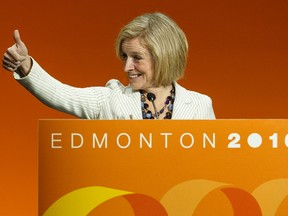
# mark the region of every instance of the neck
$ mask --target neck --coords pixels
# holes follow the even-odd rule
[[[152,88],[145,90],[147,91],[140,90],[141,94],[141,103],[142,109],[143,119],[153,119],[157,118],[162,119],[171,119],[172,115],[174,99],[175,97],[175,92],[171,90],[173,89],[173,85],[171,85],[166,87]],[[146,93],[151,93],[155,95],[155,97],[148,94]],[[153,97],[155,100],[151,99]]]
[[[148,88],[144,90],[141,91],[144,93],[150,93],[148,92],[155,94],[156,98],[166,98],[168,94],[169,95],[170,95],[170,91],[171,91],[173,87],[172,88],[172,84],[170,85],[165,87],[163,86],[158,87]]]

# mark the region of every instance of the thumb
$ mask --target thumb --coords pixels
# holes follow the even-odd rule
[[[15,30],[14,33],[14,39],[16,48],[16,52],[21,56],[23,57],[20,57],[25,59],[27,57],[28,53],[27,47],[25,46],[24,41],[23,43],[20,37],[20,34],[18,30]],[[18,59],[21,60],[23,59]]]
[[[17,46],[21,45],[22,43],[20,36],[20,34],[18,30],[15,30],[14,33],[14,40]]]

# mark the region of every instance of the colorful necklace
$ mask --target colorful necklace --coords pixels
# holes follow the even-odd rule
[[[158,116],[159,116],[164,113],[167,107],[168,110],[165,115],[164,119],[170,119],[172,118],[173,106],[175,98],[175,93],[174,84],[173,87],[171,91],[169,97],[168,95],[164,103],[164,106],[159,110],[161,111],[157,112]],[[149,110],[149,106],[146,102],[147,96],[142,92],[144,91],[140,91],[141,95],[141,103],[142,113],[143,119],[155,119],[155,114],[154,114]]]

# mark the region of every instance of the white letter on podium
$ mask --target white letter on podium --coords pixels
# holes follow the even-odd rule
[[[180,140],[181,145],[183,148],[187,148],[187,149],[192,147],[194,143],[194,138],[192,134],[190,133],[185,133],[181,135]],[[191,137],[191,142],[189,146],[188,144],[188,146],[183,144],[183,137],[187,135]]]
[[[140,134],[140,148],[143,148],[142,142],[143,138],[149,148],[152,148],[152,133],[149,133],[149,143],[145,136],[141,133]]]
[[[212,148],[215,148],[216,146],[215,133],[213,133],[213,138],[212,142],[211,140],[205,132],[203,135],[203,147],[206,148],[206,140],[209,142]]]
[[[99,142],[97,135],[98,134],[93,133],[93,148],[95,148],[95,141],[96,141],[99,148],[102,148],[103,144],[104,142],[105,144],[104,143],[104,148],[106,148],[107,150],[108,144],[108,140],[107,133],[105,133],[102,139],[100,145]]]
[[[117,138],[117,143],[118,147],[123,148],[121,149],[125,149],[129,147],[131,142],[131,140],[129,134],[125,133],[122,133],[118,135]],[[124,146],[119,143],[119,140],[122,135],[123,137],[123,135],[127,137],[128,141],[127,139],[127,144]]]
[[[72,133],[71,136],[71,148],[81,148],[84,142],[83,136],[81,134],[77,133]],[[74,145],[74,137],[77,136],[80,138],[80,144],[78,145]]]
[[[166,150],[168,147],[168,135],[172,135],[172,133],[160,133],[160,135],[164,135],[165,137],[165,144],[164,145]]]
[[[62,133],[52,133],[51,136],[51,146],[52,150],[54,148],[62,148],[62,146],[56,146],[55,147],[54,142],[61,142],[61,139],[54,139],[54,136],[62,136]]]

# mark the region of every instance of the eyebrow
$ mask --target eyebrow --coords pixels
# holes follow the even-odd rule
[[[134,51],[134,52],[129,53],[129,55],[133,56],[138,55],[142,57],[146,57],[146,54],[143,52]],[[121,54],[126,54],[127,56],[127,52],[125,52],[122,50],[121,49]]]
[[[142,52],[131,52],[131,55],[146,55]]]
[[[132,51],[132,52],[130,52],[131,55],[135,55],[135,54],[141,54],[141,55],[145,55],[144,51]],[[123,47],[121,47],[121,50],[120,50],[122,53],[126,53],[127,54],[127,52],[124,51]],[[126,50],[127,51],[127,50]]]

